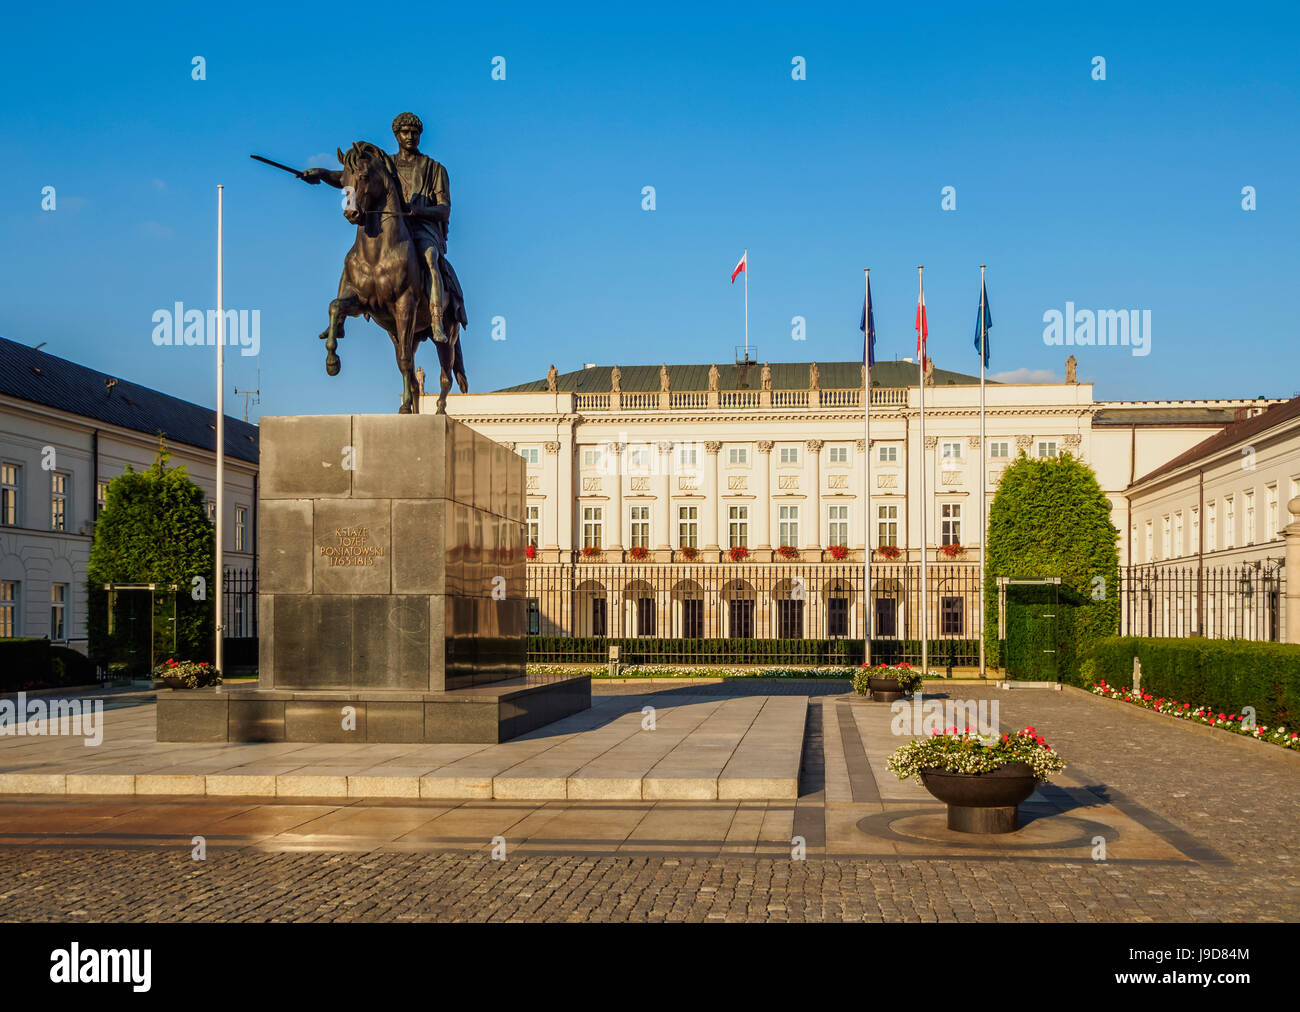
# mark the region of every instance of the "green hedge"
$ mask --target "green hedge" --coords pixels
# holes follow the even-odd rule
[[[1293,727],[1300,722],[1300,644],[1195,638],[1179,639],[1112,637],[1101,640],[1093,646],[1083,667],[1089,682],[1103,680],[1113,687],[1131,687],[1134,656],[1141,662],[1141,688],[1144,693],[1209,707],[1228,713],[1240,713],[1243,706],[1255,707],[1257,722],[1269,726],[1283,725]]]
[[[536,636],[528,639],[529,659],[544,662],[584,661],[600,663],[607,660],[609,646],[620,646],[620,663],[628,665],[654,663],[701,664],[738,664],[777,663],[826,666],[856,666],[862,663],[864,650],[860,639],[777,639],[731,638],[697,639],[671,638],[619,638]],[[910,659],[918,664],[922,646],[919,640],[880,640],[871,642],[873,662],[892,663]],[[978,641],[973,639],[949,640],[929,641],[931,668],[978,655]]]
[[[0,692],[12,692],[22,690],[96,684],[96,667],[85,656],[70,648],[53,645],[45,638],[0,638]]]

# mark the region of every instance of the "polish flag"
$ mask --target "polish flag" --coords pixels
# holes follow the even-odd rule
[[[917,354],[922,370],[927,364],[926,353],[926,341],[928,334],[925,300],[922,286],[919,291],[915,328],[917,332]]]
[[[734,269],[731,275],[731,281],[733,284],[739,273],[747,272],[747,251],[746,251]]]

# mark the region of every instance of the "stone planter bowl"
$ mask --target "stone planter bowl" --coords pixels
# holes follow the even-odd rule
[[[885,702],[892,702],[903,697],[903,693],[897,677],[880,677],[870,676],[868,680],[868,686],[871,692],[871,696],[874,701]]]
[[[1015,832],[1019,827],[1017,806],[1032,795],[1039,783],[1026,763],[1010,763],[995,770],[979,774],[954,773],[935,768],[920,770],[920,776],[923,784],[933,796],[948,805],[947,825],[949,829],[958,832],[991,834]]]

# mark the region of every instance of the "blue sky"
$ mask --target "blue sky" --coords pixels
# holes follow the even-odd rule
[[[10,47],[0,68],[6,173],[0,197],[0,335],[208,405],[216,400],[211,350],[154,347],[152,313],[177,303],[205,309],[215,302],[215,184],[226,185],[226,307],[261,310],[261,356],[228,358],[228,389],[262,386],[259,414],[394,411],[400,389],[389,339],[374,325],[351,320],[339,378],[325,376],[320,333],[352,235],[333,190],[309,186],[247,158],[255,152],[292,164],[334,164],[333,150],[364,138],[392,148],[391,117],[407,108],[424,118],[423,149],[449,167],[453,206],[449,254],[467,294],[466,357],[473,389],[486,390],[594,363],[726,362],[743,339],[742,290],[727,279],[743,248],[750,249],[750,336],[762,359],[832,361],[858,356],[862,268],[870,265],[881,358],[913,354],[917,264],[925,263],[931,354],[940,367],[973,372],[979,263],[989,264],[993,372],[1062,373],[1067,350],[1043,344],[1043,313],[1066,307],[1151,310],[1152,354],[1137,358],[1124,348],[1076,348],[1080,373],[1102,398],[1289,396],[1300,391],[1294,297],[1300,265],[1294,167],[1300,162],[1300,14],[1293,5],[1261,5],[1230,11],[1209,4],[969,5],[566,5],[439,5],[426,13],[383,5],[235,5],[29,8],[3,16]],[[955,187],[957,210],[941,210],[942,187]],[[1255,187],[1258,210],[1242,210],[1242,187]],[[491,341],[492,318],[506,319],[506,341]],[[40,209],[44,186],[55,186],[56,210]],[[806,319],[806,341],[791,340],[793,317]],[[656,210],[642,210],[642,187],[655,187]],[[491,79],[493,57],[506,58],[506,80]],[[432,374],[437,360],[427,344],[416,357]],[[350,65],[388,63],[351,81]],[[1093,57],[1106,58],[1106,80],[1092,80]],[[206,80],[191,79],[193,56],[206,60]],[[794,57],[806,59],[806,80],[791,80]]]

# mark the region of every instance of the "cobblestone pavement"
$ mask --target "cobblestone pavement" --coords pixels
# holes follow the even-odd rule
[[[1300,875],[1294,831],[1300,811],[1300,761],[1218,738],[1172,720],[1154,721],[1117,703],[1037,689],[999,693],[987,686],[952,685],[950,695],[999,700],[1003,728],[1033,723],[1066,757],[1076,782],[1119,808],[1175,859],[1088,861],[1033,856],[971,858],[956,851],[924,858],[836,855],[859,812],[882,808],[828,800],[826,787],[851,738],[843,683],[768,683],[691,688],[724,694],[804,692],[815,698],[808,725],[804,776],[792,830],[808,835],[808,859],[791,860],[779,834],[761,835],[751,856],[692,852],[686,816],[678,853],[667,840],[659,854],[534,852],[513,846],[505,861],[490,860],[488,842],[460,844],[464,849],[269,849],[230,839],[227,845],[210,842],[206,860],[195,861],[179,824],[169,840],[141,836],[139,845],[55,836],[34,826],[6,830],[8,845],[0,847],[0,921],[74,920],[395,921],[417,920],[640,921],[1182,921],[1298,920]],[[718,839],[743,818],[744,806],[732,806]],[[601,685],[599,693],[646,692],[647,686]],[[653,835],[675,824],[668,810]],[[708,821],[708,803],[699,803],[699,820]]]

